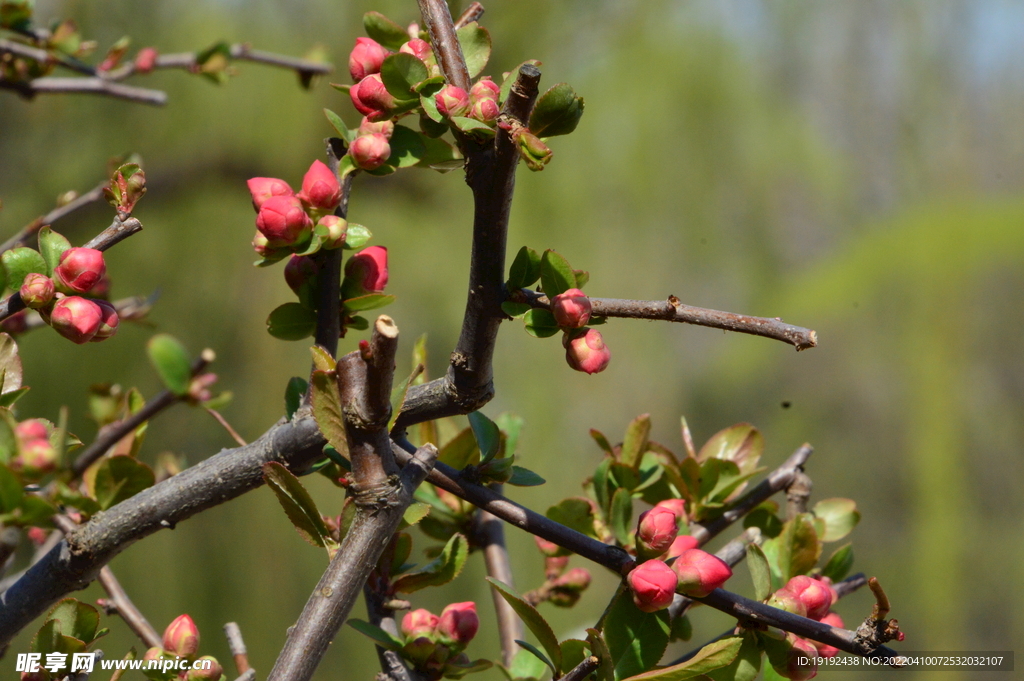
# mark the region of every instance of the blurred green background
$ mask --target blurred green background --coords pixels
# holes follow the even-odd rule
[[[567,369],[558,339],[535,340],[511,322],[502,332],[496,358],[497,396],[484,412],[515,411],[527,420],[519,455],[550,483],[509,495],[541,510],[578,490],[601,455],[586,433],[593,426],[616,440],[637,413],[652,413],[655,439],[679,451],[679,415],[687,416],[698,444],[725,425],[750,421],[767,436],[766,466],[775,466],[804,441],[813,443],[814,498],[855,497],[864,516],[853,537],[858,569],[881,579],[912,650],[1011,650],[1024,642],[1022,503],[1024,248],[1024,5],[1014,0],[688,0],[489,0],[484,21],[496,45],[487,73],[498,76],[527,57],[543,60],[544,85],[568,80],[586,100],[587,111],[576,134],[553,140],[554,160],[542,174],[520,169],[508,247],[554,248],[591,274],[590,295],[654,299],[674,294],[690,304],[785,319],[818,330],[821,346],[798,355],[775,341],[659,322],[614,320],[602,330],[615,358],[607,371],[593,378]],[[285,382],[309,369],[307,345],[273,340],[263,329],[267,312],[292,298],[277,268],[256,270],[249,242],[255,227],[244,180],[257,175],[281,177],[295,186],[331,131],[320,110],[327,106],[356,122],[346,98],[322,81],[306,93],[289,72],[242,63],[238,77],[222,88],[180,72],[161,72],[132,82],[168,91],[171,104],[161,109],[85,96],[42,96],[30,103],[0,92],[0,226],[6,236],[51,207],[58,193],[95,186],[109,157],[134,150],[144,157],[150,190],[136,213],[147,230],[109,252],[114,297],[162,292],[150,321],[193,349],[214,348],[222,387],[236,395],[224,414],[247,439],[254,439],[282,415]],[[133,545],[112,563],[131,596],[159,631],[182,611],[191,613],[203,633],[202,651],[231,664],[220,626],[237,620],[262,679],[325,565],[325,554],[302,543],[266,488]],[[464,306],[472,200],[460,174],[409,171],[385,179],[358,177],[349,215],[388,247],[404,360],[418,335],[428,333],[431,375],[443,373]],[[403,23],[417,19],[413,1],[38,1],[40,22],[70,16],[104,47],[123,35],[166,52],[200,49],[222,38],[297,56],[320,44],[340,70],[330,80],[348,82],[345,65],[364,11],[376,9]],[[73,346],[46,329],[21,338],[29,394],[19,404],[19,416],[56,419],[61,404],[72,408],[72,429],[88,442],[95,433],[83,407],[87,385],[108,380],[153,394],[159,387],[142,349],[153,329],[134,326],[103,345]],[[175,451],[194,463],[233,443],[204,412],[177,407],[153,422],[142,457]],[[494,658],[496,637],[479,559],[450,588],[415,594],[413,604],[438,610],[449,601],[478,600],[485,625],[469,653]],[[345,627],[315,678],[371,678],[377,665],[367,640]],[[595,568],[595,584],[572,612],[542,606],[563,638],[594,622],[615,585],[612,577]],[[511,529],[507,534],[520,589],[539,585],[543,567],[529,537]],[[109,223],[109,208],[95,205],[57,226],[78,245]],[[694,612],[695,644],[721,632],[728,620],[705,608]],[[837,611],[854,625],[867,614],[872,600],[863,592],[843,601]],[[103,650],[119,657],[136,641],[117,620]],[[319,478],[310,483],[324,512],[337,512],[342,497]],[[742,568],[733,588],[750,591]],[[91,601],[102,595],[95,585],[79,596]],[[364,334],[355,333],[341,345],[348,352]],[[955,681],[972,675],[946,672],[935,677]],[[11,649],[27,650],[27,633]]]

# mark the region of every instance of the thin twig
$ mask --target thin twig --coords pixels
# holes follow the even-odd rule
[[[454,28],[459,29],[481,18],[485,11],[483,5],[479,2],[474,1],[469,4],[454,23]]]
[[[239,445],[244,447],[248,444],[237,432],[223,416],[216,410],[205,406],[205,409],[229,434]]]
[[[786,488],[787,506],[787,510],[786,515],[787,519],[792,519],[801,514],[805,513],[807,509],[807,504],[813,488],[812,480],[804,472],[800,471],[794,477],[793,482]]]
[[[103,196],[103,189],[109,186],[109,181],[103,181],[91,190],[62,205],[55,208],[45,215],[38,218],[25,227],[19,232],[0,245],[0,254],[14,248],[27,245],[35,238],[40,229],[57,221],[77,210],[100,200]]]
[[[230,652],[233,658],[237,673],[241,675],[250,670],[250,664],[248,659],[247,650],[240,628],[236,622],[229,622],[224,625],[224,632],[228,642]]]
[[[315,343],[321,347],[332,357],[336,356],[341,327],[339,290],[341,279],[341,267],[342,253],[341,249],[319,251],[315,256],[318,268],[317,277],[317,321],[315,335]],[[342,179],[339,172],[340,160],[345,154],[344,142],[335,138],[331,138],[326,141],[327,147],[328,165],[338,178],[341,188],[341,200],[333,215],[346,220],[353,178],[351,173]]]
[[[330,63],[318,62],[252,49],[248,44],[237,43],[229,46],[230,59],[254,62],[293,70],[300,74],[329,74],[334,70]],[[154,63],[153,69],[182,69],[195,72],[200,66],[197,61],[198,52],[186,52],[184,53],[171,53],[158,55]],[[107,73],[105,77],[111,80],[121,80],[136,73],[135,63],[129,62]]]
[[[15,90],[28,98],[41,94],[97,94],[139,103],[163,107],[167,101],[167,94],[163,91],[127,85],[99,77],[40,77],[27,82],[17,83],[0,82],[0,86]]]
[[[58,51],[52,51],[13,41],[0,39],[0,53],[8,53],[38,62],[42,64],[58,64],[71,70],[91,76],[96,76],[96,69],[72,57],[65,55]]]
[[[483,550],[487,575],[514,588],[514,579],[505,540],[503,522],[492,514],[480,509],[477,513],[474,523],[474,543]],[[503,664],[510,669],[513,659],[520,648],[515,641],[524,639],[524,629],[522,621],[506,600],[497,591],[492,589],[492,597],[496,613],[503,660]],[[494,484],[490,488],[498,494],[502,494],[502,485]]]
[[[470,77],[460,44],[455,33],[455,27],[451,17],[447,2],[443,0],[418,0],[419,8],[442,72],[448,82],[468,92],[471,86]]]

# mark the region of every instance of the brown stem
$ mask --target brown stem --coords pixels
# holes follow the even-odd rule
[[[582,681],[587,678],[599,668],[600,662],[599,658],[595,656],[590,656],[564,675],[560,681]]]
[[[514,580],[505,541],[503,524],[500,519],[487,511],[479,510],[474,521],[474,543],[483,550],[487,575],[514,588]],[[516,641],[524,639],[524,629],[522,621],[504,598],[497,591],[492,589],[492,597],[496,613],[504,666],[510,667],[519,647]],[[494,484],[490,488],[498,494],[502,494],[502,485]]]
[[[237,432],[223,416],[216,410],[206,407],[205,409],[228,433],[239,445],[244,447],[248,444]]]
[[[792,483],[786,488],[787,504],[787,519],[791,519],[806,512],[808,501],[812,491],[813,486],[811,478],[801,471],[796,473]]]
[[[77,210],[103,198],[103,189],[109,185],[109,181],[104,181],[89,191],[75,198],[62,206],[58,206],[45,215],[38,218],[26,226],[19,232],[0,245],[0,254],[14,248],[30,244],[35,238],[40,229],[45,226],[50,225]]]
[[[876,578],[873,577],[868,580],[868,585],[876,599],[875,603],[872,610],[871,618],[877,621],[884,620],[887,616],[891,609],[889,599]]]
[[[157,106],[164,106],[167,101],[167,94],[162,91],[126,85],[99,77],[41,77],[30,81],[14,83],[7,81],[0,81],[0,87],[16,91],[28,100],[40,94],[94,94],[107,96],[118,99]]]
[[[454,23],[454,28],[458,29],[480,19],[485,12],[483,5],[479,2],[474,1],[469,4]]]
[[[228,642],[230,652],[233,658],[237,674],[242,675],[251,669],[247,653],[247,649],[238,624],[234,622],[229,622],[224,625],[224,632]]]
[[[101,604],[107,615],[116,614],[120,616],[128,626],[143,642],[147,648],[162,646],[162,638],[129,598],[109,566],[104,566],[100,571],[98,580],[110,598]]]
[[[253,49],[247,44],[237,43],[228,47],[231,59],[254,62],[293,70],[302,75],[330,74],[334,69],[330,63],[317,62]],[[196,60],[199,53],[193,52],[171,53],[158,55],[154,64],[154,69],[181,69],[193,71],[199,67]],[[108,80],[121,80],[137,72],[134,63],[129,62],[105,74]]]
[[[370,587],[375,580],[372,575],[364,587],[364,597],[366,604],[368,621],[372,624],[381,628],[394,636],[399,637],[399,633],[395,618],[394,610],[390,609],[385,601],[384,591]],[[383,675],[390,681],[419,681],[419,675],[408,668],[396,652],[375,645]]]
[[[336,354],[341,330],[340,309],[340,293],[342,249],[332,249],[319,251],[315,256],[318,267],[317,282],[317,322],[315,334],[315,343],[321,347],[333,358]],[[341,200],[333,215],[346,220],[353,177],[352,173],[343,178],[339,174],[340,159],[346,154],[343,141],[331,137],[326,142],[329,168],[334,172],[341,186]]]
[[[470,77],[447,3],[443,0],[418,0],[419,8],[431,40],[432,46],[443,74],[448,82],[468,92],[471,86]]]

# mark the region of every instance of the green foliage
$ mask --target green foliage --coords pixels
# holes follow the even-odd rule
[[[664,653],[668,644],[670,628],[668,613],[664,610],[652,613],[644,613],[636,607],[628,589],[622,589],[612,604],[607,615],[604,633],[614,665],[614,673],[616,681],[620,681],[643,673],[655,666]]]
[[[276,462],[269,462],[263,465],[263,479],[274,493],[289,519],[301,537],[312,545],[326,548],[332,558],[339,546],[329,532],[315,503],[297,478],[281,464]]]
[[[172,393],[179,396],[187,394],[191,380],[191,361],[187,350],[180,342],[168,334],[158,334],[151,338],[147,345],[147,351],[150,361],[164,385]]]

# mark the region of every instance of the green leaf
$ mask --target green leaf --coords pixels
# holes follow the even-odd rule
[[[754,586],[754,600],[762,601],[767,598],[772,593],[771,584],[771,573],[768,561],[761,547],[753,543],[748,545],[746,549],[748,565]]]
[[[610,455],[614,455],[614,451],[606,436],[601,432],[595,429],[590,429],[589,433],[601,449]]]
[[[151,363],[157,372],[166,388],[175,395],[181,396],[187,394],[191,379],[191,363],[189,355],[185,347],[176,339],[168,334],[157,334],[150,339],[147,345],[147,352]]]
[[[31,387],[25,386],[24,387],[8,392],[3,393],[0,397],[0,407],[9,408],[14,405],[17,401],[29,391]]]
[[[409,40],[409,36],[405,29],[379,12],[373,11],[364,14],[363,19],[364,28],[368,36],[387,48],[397,51],[403,44]]]
[[[65,598],[57,603],[46,616],[46,620],[54,620],[57,629],[61,634],[78,639],[87,644],[91,643],[96,637],[99,627],[99,614],[96,608],[73,598]]]
[[[822,571],[823,575],[837,582],[845,578],[852,567],[854,560],[852,548],[852,544],[846,544],[839,548],[831,555]]]
[[[485,137],[489,137],[495,135],[495,130],[487,124],[472,118],[457,116],[452,116],[450,120],[459,130],[466,133],[475,134]]]
[[[419,164],[426,155],[427,149],[425,142],[427,138],[405,126],[395,125],[390,141],[391,154],[386,163],[400,168],[409,167]]]
[[[712,642],[705,646],[692,658],[680,664],[652,671],[632,677],[633,681],[682,681],[695,678],[726,667],[736,659],[744,642],[744,637],[735,636]],[[760,652],[754,643],[754,648],[760,660]]]
[[[348,250],[358,250],[371,240],[373,234],[365,226],[350,222],[347,227],[344,248]]]
[[[553,669],[561,668],[562,660],[561,649],[558,640],[550,626],[535,608],[527,602],[511,587],[498,580],[487,576],[487,581],[491,584],[522,620],[527,627],[537,638],[553,664]]]
[[[392,412],[388,425],[388,429],[394,426],[404,406],[409,387],[412,383],[422,372],[425,368],[425,365],[417,364],[410,375],[400,383],[392,388],[390,397],[390,401]]]
[[[529,310],[525,313],[524,318],[525,329],[529,334],[539,338],[545,338],[557,334],[560,330],[553,315],[549,310],[541,308],[537,308]]]
[[[477,411],[468,414],[468,419],[481,454],[481,463],[486,463],[499,454],[501,447],[501,434],[498,426],[481,412]]]
[[[502,311],[510,317],[515,318],[521,317],[533,307],[527,303],[517,303],[508,301],[504,301],[501,306]]]
[[[670,641],[688,641],[692,636],[692,624],[687,614],[684,614],[673,619],[671,623]]]
[[[86,649],[85,642],[70,636],[62,635],[60,631],[60,624],[49,618],[33,637],[30,647],[30,651],[44,654],[54,652],[64,653],[69,655],[82,652]]]
[[[511,477],[507,480],[507,484],[524,487],[538,486],[546,483],[546,480],[536,473],[525,468],[513,465]]]
[[[70,242],[63,236],[57,232],[53,232],[49,226],[45,226],[38,232],[38,239],[39,251],[47,267],[46,275],[52,276],[53,272],[59,264],[60,256],[67,250],[71,248]]]
[[[399,639],[388,632],[380,628],[365,621],[357,619],[351,619],[346,623],[357,631],[372,639],[375,643],[385,649],[400,652],[405,644]]]
[[[585,660],[589,655],[587,642],[576,639],[567,639],[560,642],[560,647],[562,654],[562,664],[561,669],[562,673],[567,673],[572,669]]]
[[[336,370],[337,362],[333,356],[322,347],[318,345],[310,346],[312,360],[315,370],[326,372],[332,372]]]
[[[289,519],[301,537],[311,544],[329,549],[336,544],[330,534],[312,498],[297,478],[280,463],[272,461],[264,464],[262,468],[264,480],[274,493]]]
[[[460,533],[456,533],[449,540],[438,557],[418,570],[398,577],[393,583],[393,588],[396,592],[411,593],[430,586],[439,586],[449,583],[459,575],[464,567],[469,554],[469,544],[467,538]]]
[[[610,473],[610,467],[614,460],[610,456],[606,456],[597,467],[592,478],[592,483],[593,495],[602,513],[608,516],[610,512],[610,504],[613,491],[609,488],[613,483]]]
[[[541,651],[537,647],[530,643],[525,641],[516,639],[515,642],[522,648],[534,656],[553,672],[553,674],[557,674],[557,670],[551,660]]]
[[[7,333],[0,333],[0,370],[2,390],[3,394],[17,393],[17,396],[13,396],[7,399],[15,400],[28,389],[22,387],[23,375],[23,368],[17,344],[13,338]],[[8,403],[2,406],[10,406]]]
[[[516,652],[509,670],[510,678],[514,680],[519,679],[539,679],[544,673],[546,666],[542,659],[533,654],[525,648]]]
[[[825,542],[836,541],[845,537],[850,533],[860,520],[860,514],[856,507],[856,502],[850,499],[840,498],[833,498],[820,501],[813,507],[812,511],[815,517],[825,522],[825,529],[820,539]]]
[[[338,133],[340,138],[344,140],[347,144],[351,144],[355,137],[352,130],[348,129],[341,117],[330,109],[324,108],[323,110],[326,117],[329,122]]]
[[[300,377],[291,377],[287,385],[285,395],[285,402],[287,419],[291,420],[301,404],[303,398],[308,389],[308,382]]]
[[[11,471],[7,466],[0,464],[0,513],[13,513],[15,509],[19,507],[24,493],[22,485],[16,474]]]
[[[440,449],[438,460],[458,470],[462,470],[468,465],[475,464],[481,461],[476,439],[471,429],[467,428],[460,432]]]
[[[696,458],[699,462],[703,462],[710,458],[716,458],[731,461],[737,464],[741,474],[745,475],[755,470],[764,449],[764,439],[760,432],[750,424],[740,423],[720,431],[711,437],[701,449]]]
[[[624,488],[618,488],[612,498],[609,521],[613,533],[620,544],[627,546],[630,542],[630,535],[632,515],[632,496],[629,490]]]
[[[565,499],[558,504],[549,508],[546,513],[546,517],[593,538],[598,538],[594,526],[595,517],[589,500],[577,497]]]
[[[40,253],[33,249],[26,247],[18,247],[3,253],[0,259],[6,273],[6,282],[8,287],[15,291],[19,290],[26,275],[30,273],[48,274],[47,264]]]
[[[467,662],[458,656],[449,659],[445,666],[443,674],[445,678],[454,679],[460,679],[469,674],[485,671],[495,665],[489,660],[483,659],[479,659]]]
[[[366,311],[380,308],[395,302],[396,295],[384,294],[377,294],[369,294],[345,300],[344,305],[345,309],[350,312],[355,312]]]
[[[590,645],[592,653],[601,661],[596,674],[597,681],[614,681],[614,663],[606,642],[601,631],[593,628],[587,628],[587,640]]]
[[[53,528],[52,516],[59,511],[56,507],[44,498],[33,495],[27,495],[22,498],[21,504],[14,518],[6,518],[2,521],[8,525],[24,527],[35,526]]]
[[[545,251],[541,257],[540,268],[540,278],[543,292],[549,299],[570,289],[575,287],[575,275],[572,268],[566,259],[555,251],[549,249]]]
[[[430,76],[425,65],[420,59],[411,54],[400,52],[389,56],[383,61],[380,71],[381,80],[390,94],[399,100],[407,100],[416,98],[413,87]]]
[[[400,531],[417,524],[431,512],[431,504],[415,502],[409,505],[404,512],[402,521],[399,528]]]
[[[642,455],[647,451],[651,422],[649,414],[642,414],[634,419],[627,428],[619,458],[622,463],[638,471]]]
[[[340,394],[335,373],[316,370],[311,374],[312,384],[311,403],[314,417],[321,432],[333,448],[344,458],[349,458],[349,450],[342,409]]]
[[[664,610],[652,613],[645,613],[638,609],[634,603],[630,591],[626,589],[621,591],[608,611],[604,633],[614,665],[615,680],[622,680],[650,670],[656,665],[663,655],[668,644],[670,627],[668,611]]]
[[[269,333],[276,338],[284,340],[301,340],[313,335],[316,325],[316,313],[296,302],[290,302],[277,307],[271,312],[266,321]]]
[[[709,672],[708,677],[715,681],[753,681],[757,676],[761,668],[762,652],[758,642],[758,636],[752,632],[747,632],[742,637],[742,643],[736,656],[730,664]]]
[[[509,277],[507,285],[510,290],[532,286],[540,278],[541,268],[541,256],[533,249],[523,246],[518,252],[510,267]]]
[[[576,281],[576,288],[583,289],[586,284],[590,279],[590,275],[588,271],[582,270],[574,270]]]
[[[822,545],[818,538],[811,514],[805,513],[799,515],[785,523],[781,534],[774,540],[778,545],[778,564],[782,584],[786,583],[791,577],[805,574],[815,567],[821,555]]]
[[[103,460],[97,470],[92,486],[93,496],[103,511],[155,484],[155,477],[152,470],[146,465],[127,455],[118,455]]]
[[[769,538],[777,537],[781,533],[783,524],[776,514],[778,510],[778,504],[772,501],[766,501],[754,508],[743,520],[743,527],[746,529],[752,527],[758,527],[761,531],[764,537]]]
[[[531,132],[538,137],[549,137],[568,134],[575,130],[584,110],[584,100],[575,93],[572,87],[565,83],[559,83],[552,87],[539,97],[531,113],[528,126]]]
[[[454,147],[443,139],[437,139],[424,135],[420,135],[420,141],[423,146],[423,150],[418,159],[416,166],[421,167],[431,167],[439,165],[451,164],[457,161],[461,162],[463,158],[462,154]]]
[[[490,57],[491,51],[491,39],[488,31],[479,26],[477,22],[472,22],[457,30],[457,37],[463,52],[469,73],[469,77],[473,78],[482,73]]]

